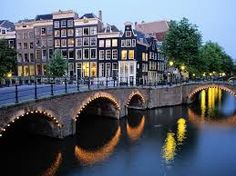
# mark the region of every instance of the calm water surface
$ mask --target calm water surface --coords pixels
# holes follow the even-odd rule
[[[194,103],[190,107],[182,106],[163,108],[147,111],[131,111],[128,117],[118,121],[110,119],[97,117],[81,118],[78,123],[76,136],[67,138],[63,141],[33,136],[16,135],[18,137],[10,137],[1,141],[0,152],[0,175],[26,176],[29,175],[35,176],[40,175],[46,176],[51,175],[80,176],[101,176],[142,175],[195,176],[236,176],[236,98],[233,97],[219,89],[209,89],[199,93]],[[16,129],[15,134],[21,133]]]

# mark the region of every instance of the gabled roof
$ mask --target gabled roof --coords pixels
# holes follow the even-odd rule
[[[144,44],[149,45],[149,43],[145,34],[139,31],[135,30],[133,30],[134,34],[135,35],[136,35],[138,41]]]
[[[0,20],[0,26],[6,28],[7,29],[11,29],[9,30],[14,31],[15,30],[15,26],[14,23],[11,22],[7,20]]]
[[[51,14],[43,14],[41,15],[37,15],[35,19],[36,21],[43,20],[49,20],[53,19],[53,15]]]
[[[81,18],[80,16],[80,19],[87,18],[97,18],[97,16],[92,13],[88,13],[84,14]]]
[[[106,32],[107,33],[116,32],[120,32],[120,31],[115,25],[111,25],[107,24],[107,26],[101,31],[105,33]]]
[[[163,20],[164,21],[158,21],[146,23],[136,24],[135,27],[136,30],[143,32],[146,34],[159,33],[167,32],[169,30],[169,26],[168,22]]]

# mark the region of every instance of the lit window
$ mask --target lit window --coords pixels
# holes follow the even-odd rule
[[[99,40],[99,47],[104,47],[104,40]]]
[[[146,61],[146,55],[143,51],[142,56],[142,61]]]
[[[129,59],[132,59],[133,61],[134,57],[134,50],[129,50]]]
[[[112,40],[108,39],[106,41],[106,47],[111,47],[111,41]]]
[[[70,39],[68,39],[68,46],[74,46],[74,39],[72,38]]]
[[[99,50],[99,60],[104,60],[105,56],[104,50]]]
[[[66,37],[66,30],[64,29],[62,30],[61,31],[61,37]]]
[[[97,51],[96,49],[91,49],[90,52],[90,58],[92,59],[96,59],[97,57],[97,53],[96,55]]]
[[[66,39],[62,39],[61,41],[61,45],[62,47],[66,47],[67,46],[66,41]]]
[[[76,36],[82,36],[83,32],[82,33],[82,28],[76,28]]]
[[[127,50],[122,50],[121,55],[122,55],[121,58],[122,60],[126,60],[127,58]]]
[[[97,63],[95,62],[91,62],[90,67],[91,65],[90,74],[92,77],[96,77],[97,75]]]
[[[97,44],[97,38],[95,37],[91,37],[90,40],[90,45],[92,46],[96,46]]]
[[[83,46],[89,46],[89,39],[90,38],[87,37],[83,38]]]
[[[111,50],[106,50],[106,60],[110,60],[111,58]]]
[[[77,60],[81,60],[82,58],[82,49],[78,49],[77,51],[76,49],[76,58]]]
[[[113,60],[117,60],[118,58],[118,50],[112,50],[112,58]]]
[[[117,47],[117,39],[112,39],[112,47]]]

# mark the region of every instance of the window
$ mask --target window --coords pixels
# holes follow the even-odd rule
[[[54,33],[55,38],[56,37],[60,37],[60,30],[55,30]]]
[[[117,40],[118,39],[112,39],[112,47],[117,47],[117,42],[118,44]]]
[[[41,47],[41,42],[38,38],[36,41],[36,47]]]
[[[83,28],[83,34],[84,36],[88,36],[89,34],[89,28],[87,27],[85,28]]]
[[[73,20],[68,20],[67,23],[68,28],[69,27],[73,27]]]
[[[111,41],[112,40],[108,39],[106,41],[106,47],[111,47]]]
[[[106,50],[106,60],[110,60],[111,58],[111,50]]]
[[[61,42],[61,47],[66,47],[67,46],[66,41],[66,39],[62,39]]]
[[[53,34],[53,30],[52,26],[48,26],[50,27],[47,27],[47,35],[52,35]]]
[[[41,51],[40,50],[36,50],[36,59],[39,60],[40,60],[41,56]]]
[[[61,27],[66,27],[66,20],[62,20],[61,23]]]
[[[132,59],[133,61],[134,57],[134,50],[129,50],[129,59]]]
[[[27,39],[28,37],[28,33],[26,31],[24,34],[24,39]]]
[[[112,50],[112,58],[113,60],[117,60],[118,58],[118,50],[114,49],[116,50]]]
[[[118,75],[118,64],[116,63],[112,63],[112,75],[113,77],[117,77]]]
[[[126,45],[127,47],[131,47],[131,40],[129,39],[126,40]]]
[[[6,34],[6,30],[2,30],[2,34]]]
[[[99,77],[104,77],[105,76],[104,73],[104,63],[99,63]]]
[[[42,50],[42,60],[46,60],[47,56],[47,54],[46,50]]]
[[[74,50],[70,50],[68,51],[69,59],[74,59]]]
[[[76,36],[82,36],[82,28],[76,28]]]
[[[91,62],[90,66],[91,70],[90,68],[90,74],[92,77],[96,77],[97,75],[97,63],[95,62]]]
[[[52,58],[53,54],[53,49],[48,49],[48,58]]]
[[[60,41],[61,40],[57,39],[55,41],[55,47],[60,47]]]
[[[54,28],[59,28],[60,26],[60,21],[54,21]]]
[[[111,64],[110,63],[106,63],[105,66],[106,67],[105,70],[105,77],[110,77],[111,75]]]
[[[53,38],[48,38],[47,41],[48,46],[53,46]]]
[[[142,61],[146,61],[146,55],[143,51],[142,56]]]
[[[96,46],[97,44],[97,38],[95,37],[91,37],[90,40],[90,45],[92,46]]]
[[[82,58],[82,49],[77,49],[76,52],[76,58],[77,60],[81,60]]]
[[[136,47],[136,39],[132,39],[132,47]]]
[[[125,47],[126,45],[126,41],[125,40],[121,40],[121,47]]]
[[[47,28],[43,27],[41,29],[41,35],[46,35],[46,29]]]
[[[122,55],[121,58],[122,60],[126,60],[127,58],[127,50],[122,50],[121,55]]]
[[[26,43],[24,43],[24,49],[28,49],[28,44]]]
[[[83,58],[85,59],[89,59],[89,49],[84,49],[83,52]]]
[[[74,36],[74,30],[72,29],[68,29],[68,36]]]
[[[26,52],[24,55],[24,60],[25,62],[29,62],[28,54]]]
[[[75,39],[72,38],[68,39],[68,46],[72,47],[73,45],[74,47],[74,40]]]
[[[34,54],[32,53],[30,53],[30,62],[34,62]]]
[[[89,38],[88,37],[84,37],[83,40],[83,46],[89,46]]]
[[[130,74],[134,74],[134,64],[132,62],[130,65]]]
[[[104,40],[99,40],[99,47],[104,47]]]
[[[47,43],[47,40],[46,39],[42,39],[41,45],[42,47],[46,47]]]
[[[131,31],[126,31],[125,35],[126,33],[126,37],[131,37]]]
[[[66,37],[66,29],[62,29],[64,30],[61,30],[61,37]]]
[[[96,35],[97,33],[97,27],[90,27],[90,35]]]
[[[90,58],[92,59],[96,59],[97,57],[97,50],[95,49],[91,49],[90,52]]]
[[[18,62],[21,63],[22,61],[22,54],[20,52],[18,55]]]
[[[104,50],[99,50],[99,60],[104,60],[105,56]]]
[[[68,54],[67,50],[62,50],[62,54],[63,58],[67,58]]]
[[[22,43],[18,43],[18,49],[22,49]]]
[[[82,38],[76,38],[76,45],[77,47],[81,47],[82,45]]]
[[[34,36],[33,32],[29,32],[29,38],[32,38],[30,39],[34,38]]]

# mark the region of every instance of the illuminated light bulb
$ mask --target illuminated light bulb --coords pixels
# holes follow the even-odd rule
[[[3,128],[2,131],[6,132],[5,131],[7,130]]]
[[[33,111],[29,112],[32,113],[33,113]]]
[[[17,121],[19,118],[20,117],[16,117]]]
[[[0,137],[2,137],[2,134],[0,134]]]
[[[26,115],[30,114],[28,113],[27,111]]]
[[[57,123],[59,123],[58,119],[56,122]]]
[[[35,112],[36,113],[38,113],[37,109]]]
[[[10,124],[6,125],[9,127],[10,127]]]
[[[13,123],[16,121],[12,120],[12,124]]]

